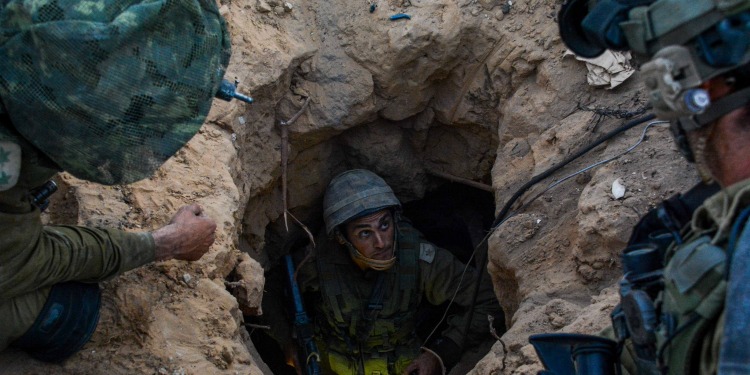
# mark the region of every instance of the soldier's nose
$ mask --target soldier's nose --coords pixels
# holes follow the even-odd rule
[[[384,247],[385,243],[383,240],[383,239],[382,235],[378,234],[377,233],[374,237],[374,247],[377,249],[381,249]]]

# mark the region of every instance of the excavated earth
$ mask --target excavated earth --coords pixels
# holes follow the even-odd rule
[[[254,96],[255,104],[215,102],[203,129],[151,178],[126,186],[99,186],[62,174],[56,179],[61,187],[45,217],[48,222],[122,228],[134,231],[152,230],[165,224],[181,205],[198,202],[218,224],[217,240],[207,255],[197,262],[167,261],[145,266],[102,284],[104,296],[101,320],[91,342],[62,365],[46,365],[13,350],[0,354],[0,374],[271,374],[249,339],[243,315],[262,315],[261,300],[265,286],[264,271],[274,267],[287,248],[282,193],[281,122],[290,119],[310,99],[299,120],[288,126],[290,151],[287,175],[289,212],[316,232],[321,226],[321,197],[329,178],[348,168],[365,167],[382,175],[405,203],[417,200],[445,183],[452,176],[490,186],[498,210],[523,183],[625,122],[624,118],[643,111],[647,101],[637,74],[612,90],[589,86],[586,64],[566,54],[557,32],[556,14],[559,0],[289,0],[221,0],[220,7],[232,34],[233,55],[226,78],[240,80],[240,89]],[[527,339],[530,334],[553,331],[595,333],[608,324],[608,314],[617,302],[616,286],[620,273],[619,255],[636,220],[659,201],[693,185],[698,178],[674,147],[667,127],[652,126],[640,146],[612,162],[577,175],[532,200],[552,182],[623,151],[641,139],[643,125],[601,145],[536,186],[520,200],[525,205],[489,236],[488,268],[509,329],[469,374],[534,374],[541,368]],[[616,179],[625,187],[624,196],[614,199],[611,186]],[[290,237],[300,236],[300,227],[290,221]],[[412,19],[389,20],[396,13],[407,13]]]

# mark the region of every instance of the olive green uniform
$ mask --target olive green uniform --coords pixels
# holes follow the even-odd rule
[[[656,301],[657,307],[661,307],[661,319],[656,331],[656,347],[658,352],[662,352],[661,361],[670,374],[716,374],[718,369],[721,339],[724,333],[725,299],[727,284],[726,274],[728,257],[726,253],[731,230],[740,212],[750,206],[750,178],[728,187],[706,200],[696,211],[686,234],[684,244],[670,247],[664,272],[665,286]],[[631,374],[648,373],[647,366],[639,365],[629,340],[622,358],[624,368]],[[666,316],[674,320],[670,324],[663,321]]]
[[[323,367],[334,373],[345,374],[401,374],[408,364],[420,354],[421,343],[415,332],[418,306],[423,299],[434,305],[439,305],[455,297],[454,304],[464,308],[462,312],[448,317],[447,326],[442,332],[436,332],[425,346],[439,355],[449,368],[460,358],[460,346],[466,338],[466,345],[471,346],[488,337],[487,316],[500,310],[489,282],[483,283],[476,302],[468,335],[464,336],[463,330],[469,316],[477,272],[472,268],[467,269],[449,252],[430,243],[406,220],[399,220],[397,234],[397,263],[387,271],[360,270],[352,261],[346,249],[329,239],[320,243],[316,262],[307,263],[299,280],[304,291],[320,291],[322,299],[310,308],[315,310],[316,339],[321,353]],[[384,275],[382,303],[372,296],[380,273]],[[374,302],[382,308],[374,312],[366,307]]]
[[[40,211],[31,204],[27,196],[29,190],[39,186],[56,173],[58,169],[44,157],[39,155],[34,148],[5,128],[0,117],[0,141],[13,142],[21,146],[22,161],[19,179],[15,186],[0,193],[0,323],[0,351],[25,333],[34,322],[44,305],[52,285],[67,281],[99,282],[154,260],[154,240],[150,233],[129,233],[118,230],[69,226],[43,226],[40,219]]]

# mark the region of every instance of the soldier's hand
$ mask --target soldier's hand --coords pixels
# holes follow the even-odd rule
[[[175,259],[193,261],[200,259],[208,250],[215,240],[216,223],[210,218],[205,215],[201,207],[195,203],[179,209],[171,220],[169,224],[153,232],[153,236],[156,246],[156,260],[162,260]]]
[[[413,361],[412,361],[406,369],[403,375],[443,375],[443,367],[440,360],[435,355],[428,352],[423,352]]]

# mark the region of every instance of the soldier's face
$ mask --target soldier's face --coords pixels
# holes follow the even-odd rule
[[[372,259],[381,260],[387,260],[393,258],[394,228],[393,218],[390,209],[385,209],[352,221],[345,225],[345,234],[347,238],[358,251],[364,256]]]
[[[711,125],[688,133],[689,140],[695,156],[697,166],[702,175],[711,175],[721,186],[726,187],[741,181],[750,177],[750,161],[746,156],[747,145],[750,140],[750,133],[748,121],[750,114],[747,107],[741,107],[724,115]],[[731,86],[720,76],[708,82],[707,87],[711,96],[712,101],[716,101],[733,92]]]

